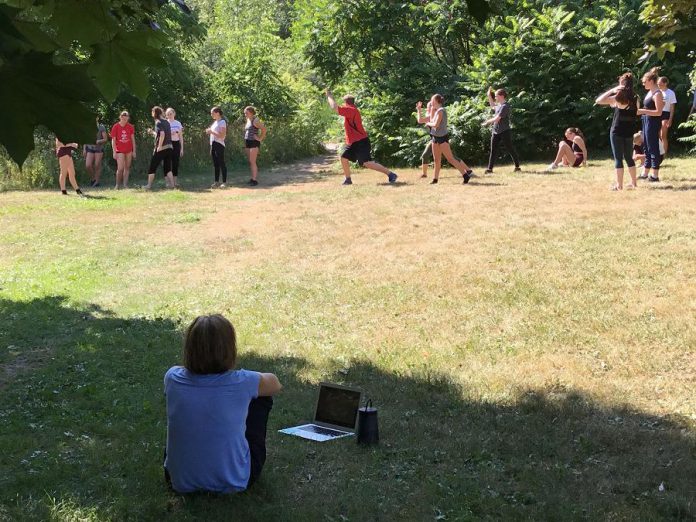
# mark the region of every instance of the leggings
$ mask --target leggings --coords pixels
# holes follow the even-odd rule
[[[247,440],[250,452],[250,477],[247,484],[247,488],[251,486],[259,477],[266,460],[266,438],[268,418],[273,405],[273,401],[272,397],[258,397],[250,402],[247,415],[245,437]],[[172,487],[170,474],[165,466],[164,469],[164,477],[167,484],[170,488]],[[165,447],[163,464],[166,460],[167,453]]]
[[[645,168],[648,169],[659,170],[661,162],[661,156],[659,148],[659,139],[661,127],[661,117],[652,117],[643,115],[642,120],[642,127],[644,140],[645,162]]]
[[[213,142],[211,145],[211,154],[213,161],[214,168],[215,182],[219,182],[220,178],[220,174],[222,171],[222,180],[225,184],[227,180],[227,170],[224,158],[225,146],[217,142]]]
[[[627,166],[630,168],[635,166],[635,162],[632,156],[633,138],[620,136],[612,133],[610,136],[610,141],[616,169],[623,169],[623,160],[625,159]]]
[[[497,134],[495,132],[491,137],[491,146],[488,166],[488,170],[493,170],[495,159],[497,158],[501,141],[508,152],[514,161],[515,167],[519,167],[519,158],[512,142],[511,130],[507,130]]]
[[[172,141],[173,148],[172,163],[172,172],[174,176],[178,176],[180,158],[181,150],[181,141]]]

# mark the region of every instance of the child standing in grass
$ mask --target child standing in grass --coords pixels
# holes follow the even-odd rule
[[[164,378],[167,413],[167,440],[164,466],[166,480],[177,493],[200,491],[231,493],[245,490],[258,479],[266,459],[265,441],[267,421],[273,402],[271,396],[280,391],[282,386],[274,374],[235,369],[237,352],[235,331],[231,323],[224,317],[218,314],[196,317],[186,332],[184,348],[184,366],[174,366],[167,371]]]

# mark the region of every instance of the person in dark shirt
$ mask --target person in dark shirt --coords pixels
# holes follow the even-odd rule
[[[171,128],[169,123],[166,119],[162,118],[163,110],[160,106],[154,106],[151,113],[155,123],[154,134],[155,138],[153,154],[151,160],[148,172],[148,182],[144,189],[151,190],[159,163],[163,163],[163,169],[165,174],[167,187],[171,189],[175,187],[172,170],[172,160],[173,148],[171,136]]]
[[[494,116],[488,120],[484,121],[483,125],[492,125],[491,147],[488,166],[484,174],[492,174],[495,162],[499,151],[500,143],[502,143],[514,161],[515,167],[514,171],[517,172],[521,171],[519,158],[512,142],[512,134],[510,122],[510,117],[511,109],[507,101],[507,92],[503,89],[499,89],[494,92],[490,86],[487,95],[488,101],[491,107],[494,108]]]

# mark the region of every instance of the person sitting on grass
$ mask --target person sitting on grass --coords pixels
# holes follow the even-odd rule
[[[269,414],[273,404],[272,397],[283,388],[275,374],[235,369],[237,356],[235,328],[225,317],[217,314],[197,317],[187,329],[184,345],[184,366],[174,366],[167,371],[164,378],[167,415],[167,438],[164,465],[165,480],[178,494],[200,491],[227,493],[241,492],[251,486],[259,477],[266,459],[266,431]]]
[[[576,168],[581,166],[586,167],[588,153],[582,132],[578,128],[572,127],[565,130],[565,138],[559,142],[558,148],[558,152],[556,157],[546,170],[548,172],[555,170],[561,165]]]

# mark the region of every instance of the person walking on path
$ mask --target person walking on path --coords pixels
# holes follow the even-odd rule
[[[124,110],[120,114],[119,121],[113,125],[110,133],[112,142],[113,156],[117,163],[115,190],[128,187],[129,176],[132,160],[136,158],[136,153],[135,130],[133,125],[129,123],[129,112]]]
[[[430,119],[419,117],[418,122],[426,125],[430,130],[434,163],[434,177],[430,184],[437,184],[439,180],[439,175],[441,168],[442,158],[443,154],[450,164],[459,170],[462,175],[464,184],[468,183],[473,173],[466,163],[456,158],[451,150],[447,125],[447,114],[443,105],[445,100],[441,94],[434,94],[431,98],[430,102],[431,108],[431,115]],[[416,106],[417,113],[420,114],[422,106],[420,100]]]
[[[214,170],[214,182],[211,188],[225,188],[227,180],[227,169],[224,156],[225,152],[225,141],[227,129],[227,125],[223,115],[223,110],[218,106],[214,106],[210,112],[213,122],[205,131],[210,137],[210,147]],[[220,175],[222,175],[222,185],[220,182]]]
[[[257,177],[258,173],[257,158],[260,151],[260,147],[266,136],[267,129],[264,123],[257,117],[255,107],[251,106],[247,106],[244,110],[244,115],[246,119],[246,124],[244,129],[245,151],[250,167],[251,177],[247,185],[254,186],[258,185]]]
[[[387,175],[389,183],[394,184],[398,178],[397,174],[391,171],[379,163],[374,161],[371,155],[371,145],[367,133],[363,127],[360,112],[355,103],[355,96],[347,95],[343,97],[344,105],[338,106],[331,92],[327,89],[326,94],[329,106],[338,114],[344,117],[344,123],[346,146],[340,158],[345,179],[342,185],[352,185],[350,162],[356,162],[361,166]]]
[[[633,154],[633,147],[634,135],[637,124],[637,114],[638,98],[634,91],[634,82],[633,75],[629,72],[620,76],[618,85],[602,94],[595,100],[595,104],[612,106],[614,113],[610,133],[610,142],[615,163],[615,182],[611,190],[619,191],[623,189],[624,169],[623,163],[625,159],[631,179],[631,184],[627,188],[632,189],[637,187],[637,181],[635,161]]]
[[[492,132],[489,161],[485,174],[492,174],[495,162],[497,158],[501,141],[513,160],[515,167],[514,172],[521,172],[519,158],[512,142],[512,134],[510,122],[511,109],[507,101],[507,92],[502,88],[495,91],[490,86],[487,95],[488,101],[490,105],[494,110],[494,116],[488,120],[484,121],[483,125],[492,125]]]
[[[105,126],[99,122],[99,116],[96,119],[96,127],[97,131],[96,135],[95,144],[84,145],[83,152],[85,159],[85,167],[90,176],[90,183],[92,187],[96,187],[100,186],[100,180],[102,168],[102,163],[104,152],[104,146],[108,141],[108,135]]]

